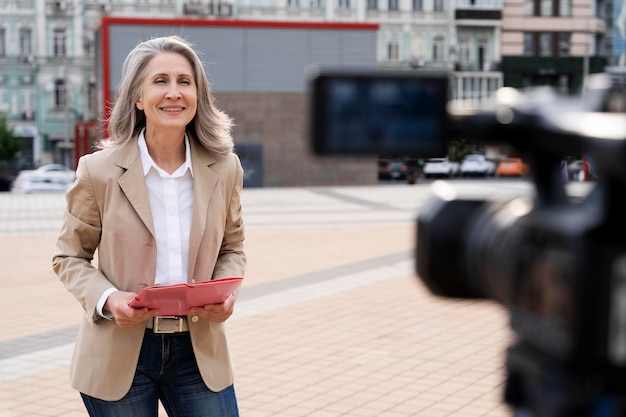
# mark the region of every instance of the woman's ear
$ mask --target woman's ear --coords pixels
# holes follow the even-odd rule
[[[143,110],[143,106],[141,102],[139,101],[137,101],[136,104],[137,109],[139,110]]]

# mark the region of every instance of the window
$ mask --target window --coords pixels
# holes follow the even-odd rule
[[[434,0],[434,11],[437,12],[443,12],[444,10],[444,1],[446,0]]]
[[[300,6],[300,1],[298,0],[288,0],[287,2],[287,6],[296,8]]]
[[[368,10],[377,10],[378,8],[378,1],[376,0],[368,0],[367,2],[367,6]]]
[[[488,64],[490,65],[489,59],[491,55],[490,53],[491,47],[490,49],[490,44],[488,40],[479,40],[478,43],[477,55],[478,53],[477,59],[478,69],[484,71],[489,70]]]
[[[412,61],[420,66],[424,64],[424,57],[426,54],[426,42],[422,33],[413,33],[410,41],[411,49],[411,57]]]
[[[29,28],[23,28],[19,30],[19,37],[20,57],[23,59],[29,59],[32,55],[32,30]]]
[[[523,13],[526,16],[540,16],[544,17],[559,16],[563,17],[572,16],[572,0],[524,0]]]
[[[470,52],[471,54],[470,44],[469,40],[463,38],[459,40],[459,44],[458,61],[459,62],[466,65],[470,63]]]
[[[2,57],[6,56],[6,48],[5,35],[6,33],[4,28],[0,28],[0,57]]]
[[[526,16],[531,16],[535,15],[535,0],[525,0],[524,2],[523,11],[523,15]]]
[[[58,57],[63,57],[67,55],[66,46],[66,32],[65,28],[55,28],[53,32],[53,56]]]
[[[540,16],[553,16],[553,1],[551,0],[540,0]]]
[[[524,34],[524,56],[570,56],[571,38],[571,33],[567,32],[529,32]]]
[[[55,80],[54,101],[54,107],[58,109],[64,109],[67,104],[67,92],[66,85],[64,80]]]
[[[5,89],[0,88],[0,112],[7,112],[9,108],[8,101],[9,103],[7,90]]]
[[[423,0],[412,0],[412,9],[415,11],[422,11],[423,9]]]
[[[34,91],[31,89],[27,89],[20,92],[20,109],[23,119],[29,120],[33,118],[34,108]]]
[[[399,61],[399,45],[397,41],[391,41],[388,43],[387,50],[387,57],[389,61],[391,61],[395,62]]]
[[[34,107],[34,91],[31,89],[21,90],[21,107],[23,110],[27,110],[31,111]]]
[[[539,56],[546,57],[553,56],[553,33],[539,33]]]
[[[433,45],[433,60],[437,62],[442,62],[444,59],[444,38],[441,36],[437,36],[434,38]]]
[[[564,56],[570,56],[571,44],[571,33],[565,32],[531,32],[524,34],[524,39],[523,54],[526,56],[539,56],[543,57]]]
[[[96,84],[94,83],[89,83],[88,89],[87,92],[87,102],[85,110],[87,112],[92,112],[94,108],[94,103],[96,103],[97,99],[97,93]]]
[[[350,7],[350,0],[338,0],[338,7],[341,8],[349,9]]]
[[[471,55],[471,44],[470,40],[471,36],[466,33],[458,33],[458,43],[456,61],[462,65],[466,65],[470,63]],[[454,56],[450,58],[455,59]]]
[[[94,58],[95,56],[95,42],[94,37],[87,34],[84,45],[85,53],[87,57]]]
[[[399,1],[397,0],[388,0],[388,10],[393,11],[398,11],[399,9]]]
[[[533,56],[534,54],[534,33],[524,33],[523,46],[523,55],[526,56]]]
[[[309,7],[312,8],[320,8],[321,6],[321,0],[309,0]]]
[[[558,36],[558,56],[570,56],[571,35],[570,33],[559,33]]]

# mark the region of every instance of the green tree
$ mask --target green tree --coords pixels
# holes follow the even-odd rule
[[[13,135],[13,128],[9,126],[6,115],[0,112],[0,169],[3,168],[3,164],[6,162],[12,162],[15,158],[17,153],[21,148],[21,140]]]
[[[471,152],[471,144],[464,140],[460,139],[453,139],[449,145],[448,152],[448,156],[451,161],[461,161],[465,155]]]

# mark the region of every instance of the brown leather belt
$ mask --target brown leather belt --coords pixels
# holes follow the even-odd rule
[[[152,333],[163,334],[167,334],[185,332],[189,331],[188,321],[186,316],[157,316],[146,322],[146,328],[150,330]]]

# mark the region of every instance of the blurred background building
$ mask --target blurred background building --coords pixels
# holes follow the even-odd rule
[[[372,49],[373,64],[382,69],[421,72],[451,70],[451,98],[463,98],[480,105],[500,86],[552,85],[566,92],[578,91],[586,74],[603,71],[606,65],[624,65],[625,8],[611,0],[180,0],[0,0],[0,112],[6,113],[15,135],[21,137],[23,146],[15,165],[16,170],[48,163],[60,163],[74,169],[76,157],[90,151],[88,144],[98,135],[98,119],[104,116],[106,92],[100,84],[103,56],[102,31],[103,19],[144,18],[158,20],[177,19],[170,32],[177,33],[190,21],[209,21],[230,22],[231,27],[237,27],[237,22],[267,22],[272,26],[303,27],[316,23],[349,27],[354,23],[375,32]],[[320,160],[308,155],[308,103],[305,91],[247,91],[257,94],[253,100],[217,85],[216,94],[220,106],[237,118],[235,140],[241,152],[260,174],[248,184],[254,186],[322,185],[329,184],[371,184],[377,181],[376,160],[371,158],[347,160]],[[268,85],[280,85],[281,69],[277,64],[274,79],[268,80]],[[349,67],[350,47],[338,48]],[[140,40],[129,34],[126,43],[132,47]]]

